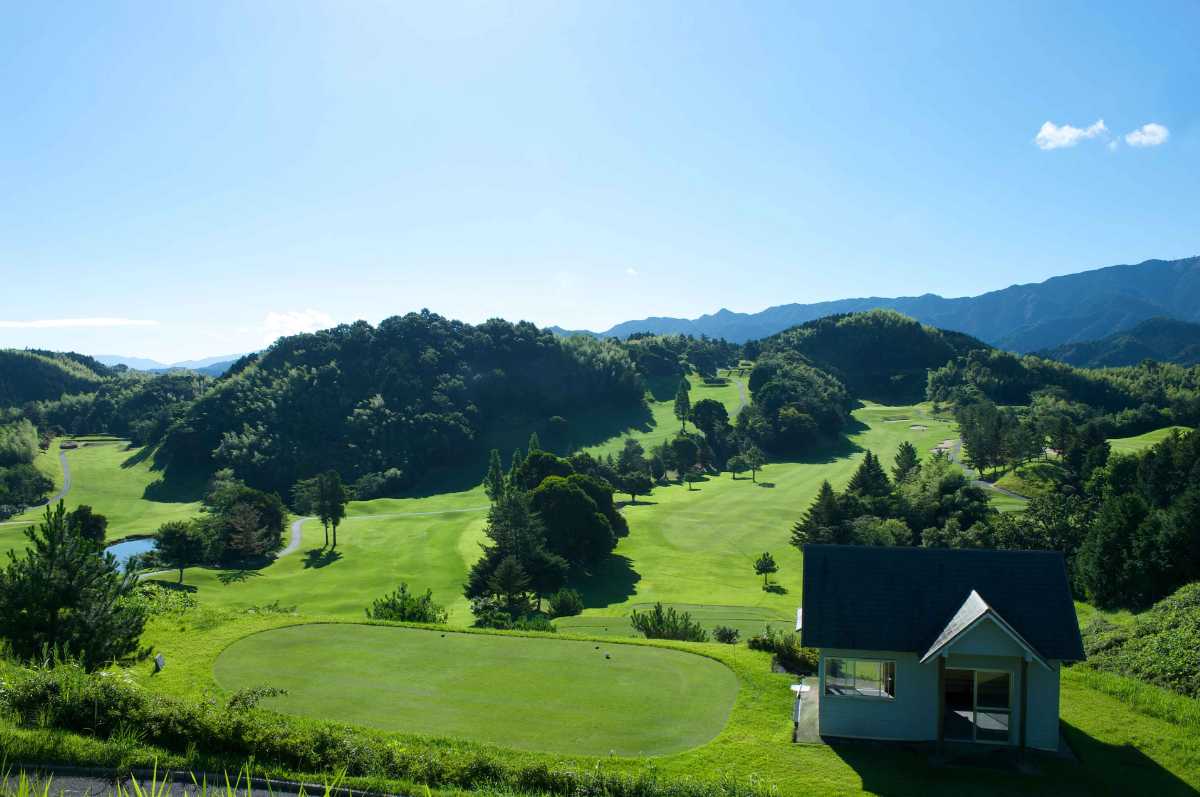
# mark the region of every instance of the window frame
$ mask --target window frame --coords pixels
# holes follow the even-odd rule
[[[896,659],[856,656],[824,656],[822,660],[821,683],[821,700],[828,697],[876,701],[895,701],[897,688]],[[875,695],[857,693],[857,665],[860,661],[878,664],[880,674],[878,683],[881,693],[890,681],[891,692]],[[836,660],[843,663],[851,674],[851,678],[855,686],[856,694],[843,694],[829,691],[829,663]],[[844,676],[838,680],[845,681]]]

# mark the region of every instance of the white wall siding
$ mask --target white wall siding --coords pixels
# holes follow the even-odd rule
[[[820,697],[819,728],[822,735],[847,737],[920,741],[937,740],[938,682],[936,663],[920,664],[918,654],[899,652],[822,649],[820,665]],[[895,699],[850,696],[826,695],[824,691],[826,659],[842,657],[896,661]]]

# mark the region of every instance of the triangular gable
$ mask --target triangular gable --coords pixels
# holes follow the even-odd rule
[[[940,654],[983,622],[991,621],[1018,644],[1031,657],[1049,670],[1049,666],[1035,648],[1031,645],[997,612],[973,589],[964,602],[947,624],[921,659],[921,663],[926,663]]]

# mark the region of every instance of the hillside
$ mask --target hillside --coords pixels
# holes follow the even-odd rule
[[[1134,265],[1120,265],[1052,278],[1040,283],[1017,285],[973,297],[945,298],[934,294],[892,298],[877,297],[855,298],[809,304],[795,303],[771,307],[757,313],[737,313],[725,309],[694,319],[657,317],[623,322],[599,334],[605,337],[624,337],[634,332],[704,335],[740,342],[768,337],[791,327],[828,315],[858,312],[879,308],[892,309],[938,328],[964,332],[990,344],[1019,352],[1029,352],[1065,344],[1102,338],[1157,316],[1200,322],[1200,256],[1174,261],[1150,260]]]
[[[1200,324],[1160,317],[1141,322],[1132,328],[1098,340],[1066,344],[1038,352],[1039,356],[1057,360],[1076,366],[1092,368],[1134,365],[1146,359],[1188,365],[1200,364]]]
[[[107,367],[85,355],[32,350],[0,349],[0,406],[22,404],[26,402],[57,399],[65,394],[82,393],[96,390],[109,374]]]
[[[974,350],[988,349],[987,345],[967,335],[933,328],[893,311],[875,310],[862,313],[829,316],[800,325],[762,341],[762,352],[769,355],[797,354],[838,376],[852,396],[883,402],[919,401],[924,395],[928,370],[942,367],[955,358]]]
[[[371,474],[395,488],[420,482],[431,468],[460,466],[485,454],[488,435],[522,427],[544,429],[549,418],[560,417],[551,427],[567,435],[595,409],[613,410],[614,424],[644,412],[644,385],[626,351],[616,344],[585,338],[565,340],[527,324],[493,320],[474,327],[427,312],[385,319],[375,328],[363,321],[315,333],[282,338],[256,358],[244,359],[194,404],[171,430],[162,447],[163,462],[204,469],[228,467],[253,485],[286,492],[295,481],[334,467],[350,480]],[[509,450],[518,441],[502,443]]]

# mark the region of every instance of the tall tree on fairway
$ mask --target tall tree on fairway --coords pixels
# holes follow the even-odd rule
[[[103,548],[105,540],[108,522],[105,516],[94,512],[90,505],[81,505],[66,514],[66,521],[71,530],[83,537],[90,540],[99,548]]]
[[[502,495],[505,489],[505,478],[498,449],[492,449],[488,469],[484,481],[485,492],[490,500],[494,502]]]
[[[778,571],[778,566],[772,555],[768,552],[764,552],[754,563],[754,567],[755,573],[764,577],[764,589],[768,586],[770,575]]]
[[[919,456],[915,447],[912,443],[906,440],[901,443],[896,454],[892,471],[894,483],[899,483],[908,475],[920,467]]]
[[[674,414],[681,423],[681,432],[686,429],[686,423],[691,411],[691,405],[689,393],[689,385],[686,379],[682,379],[677,389],[674,401]]]
[[[133,574],[120,574],[116,558],[109,554],[97,555],[95,543],[72,530],[66,520],[65,506],[61,500],[54,510],[47,506],[42,523],[25,531],[29,544],[20,558],[10,550],[8,565],[0,575],[0,635],[18,658],[29,660],[50,651],[76,658],[88,669],[95,669],[135,651],[146,621],[145,609],[125,599],[138,583]]]
[[[165,563],[178,568],[179,572],[179,583],[183,584],[184,568],[201,560],[207,552],[207,541],[202,533],[202,525],[186,521],[169,521],[158,528],[156,552],[159,558]]]
[[[819,490],[817,497],[801,519],[793,526],[791,544],[800,549],[807,543],[829,543],[837,540],[837,533],[843,518],[836,494],[828,480],[824,480]]]
[[[327,533],[326,544],[329,545],[328,528],[333,527],[332,549],[337,547],[337,529],[346,513],[346,507],[349,497],[338,472],[334,470],[330,470],[321,475],[319,489],[317,511],[322,523],[326,528]]]
[[[880,497],[888,495],[891,489],[889,480],[878,459],[871,450],[867,450],[862,461],[852,477],[847,487],[847,491],[855,493],[865,497]]]
[[[757,470],[761,469],[765,463],[765,458],[761,450],[755,444],[748,444],[741,454],[741,457],[746,467],[752,473],[752,481],[756,481],[756,474]]]

